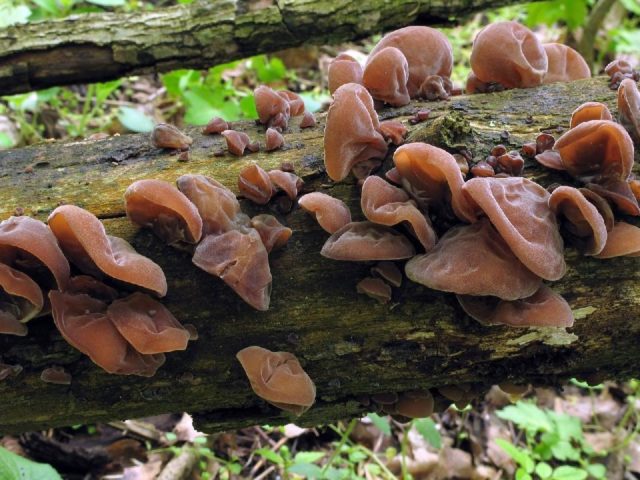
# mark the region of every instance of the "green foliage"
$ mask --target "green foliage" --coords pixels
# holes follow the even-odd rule
[[[22,457],[0,447],[0,480],[62,480],[61,476],[50,465],[37,463]]]
[[[416,429],[430,445],[436,449],[440,449],[442,445],[441,436],[439,432],[436,427],[435,423],[432,419],[428,418],[413,420],[413,425]]]
[[[388,418],[379,416],[377,413],[373,412],[367,415],[367,417],[384,435],[389,436],[391,435],[391,431]]]
[[[143,133],[152,131],[154,126],[154,120],[139,110],[124,106],[119,108],[118,119],[124,127],[133,132]]]
[[[518,464],[516,479],[525,480],[536,478],[554,480],[582,480],[590,476],[597,479],[605,479],[606,471],[604,466],[594,462],[598,456],[586,441],[583,432],[582,424],[578,418],[548,410],[543,410],[531,402],[520,401],[513,405],[508,406],[496,413],[499,418],[512,422],[524,432],[526,446],[519,447],[503,439],[497,439],[496,443]]]
[[[527,14],[525,22],[529,27],[534,27],[543,24],[550,26],[559,23],[566,25],[568,31],[572,31],[584,25],[588,14],[588,7],[591,2],[587,0],[554,0],[552,1],[532,3],[527,6]]]

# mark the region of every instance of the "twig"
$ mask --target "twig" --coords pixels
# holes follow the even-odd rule
[[[587,18],[586,24],[583,29],[582,37],[578,45],[578,49],[581,54],[591,69],[594,61],[594,43],[597,33],[610,10],[617,0],[598,0]]]

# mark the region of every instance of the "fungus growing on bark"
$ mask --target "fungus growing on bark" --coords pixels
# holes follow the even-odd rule
[[[219,117],[215,117],[211,119],[203,129],[203,134],[219,134],[226,130],[230,129],[229,123],[228,123],[223,119]]]
[[[299,416],[315,403],[316,390],[314,383],[302,368],[298,360],[293,354],[286,352],[273,352],[258,346],[250,346],[239,351],[236,356],[247,376],[254,392],[260,397],[276,407]]]
[[[434,398],[428,390],[414,390],[405,392],[400,395],[398,400],[395,404],[395,409],[398,414],[411,419],[416,418],[423,418],[431,416],[434,410]]]
[[[288,99],[280,95],[267,86],[261,85],[254,90],[254,96],[256,108],[260,123],[269,127],[278,128],[282,130],[286,130],[291,113],[290,106]]]
[[[546,53],[548,61],[548,68],[543,80],[544,84],[559,82],[570,82],[576,80],[590,78],[591,72],[588,65],[582,56],[575,50],[565,45],[557,43],[547,43],[542,45]]]
[[[407,83],[407,89],[411,98],[424,95],[423,84],[427,78],[433,75],[437,75],[448,79],[451,75],[453,60],[452,47],[445,35],[433,28],[422,26],[410,26],[393,31],[387,34],[381,39],[370,53],[365,69],[375,58],[377,53],[388,47],[394,47],[401,51],[408,63],[409,75]]]
[[[365,87],[350,82],[338,88],[334,94],[334,100],[327,114],[324,141],[324,161],[328,176],[335,181],[343,180],[357,163],[375,159],[383,159],[387,151],[387,143],[379,132],[379,121],[373,105],[373,100]]]
[[[315,117],[313,113],[308,111],[305,111],[299,125],[301,129],[313,127],[316,125],[316,121]]]
[[[70,294],[53,290],[48,294],[52,307],[52,314],[56,326],[66,341],[74,347],[90,357],[93,362],[109,373],[129,375],[153,376],[157,370],[164,362],[166,357],[162,354],[152,355],[143,355],[135,350],[118,331],[107,314],[107,304],[84,294]]]
[[[256,164],[250,164],[243,168],[240,172],[238,179],[238,189],[242,195],[255,203],[261,205],[267,204],[271,198],[274,192],[274,188],[269,175],[261,167]]]
[[[407,238],[390,228],[369,222],[351,222],[332,234],[325,243],[320,253],[324,256],[335,260],[356,261],[381,260],[398,260],[412,257],[415,253],[414,247]]]
[[[636,83],[633,79],[625,78],[619,85],[617,98],[618,114],[618,118],[620,122],[629,133],[635,142],[640,142],[640,94]]]
[[[280,132],[275,129],[270,127],[266,131],[266,143],[265,150],[269,152],[269,151],[273,151],[280,148],[284,145],[284,138]]]
[[[490,295],[506,299],[513,300],[530,296],[538,289],[541,283],[540,277],[530,271],[512,252],[508,245],[487,219],[482,219],[474,224],[456,227],[447,231],[431,251],[423,255],[415,256],[406,263],[405,272],[409,279],[433,289],[467,295]]]
[[[64,368],[59,366],[46,367],[41,373],[40,378],[43,382],[55,384],[62,385],[70,385],[72,378],[70,374],[66,372]]]
[[[498,156],[496,157],[497,165],[500,172],[507,173],[508,175],[517,176],[521,175],[524,167],[524,160],[521,156],[518,151],[511,151]]]
[[[328,87],[331,94],[332,94],[341,86],[348,83],[362,84],[363,71],[362,68],[355,58],[345,53],[341,53],[331,61],[328,68]]]
[[[471,167],[471,173],[473,177],[491,177],[495,176],[495,171],[493,167],[485,161],[483,160],[477,163]]]
[[[294,117],[299,116],[303,114],[305,110],[305,105],[303,99],[297,94],[291,91],[287,90],[281,90],[276,93],[288,102],[290,111],[290,115]]]
[[[356,285],[356,289],[357,293],[364,294],[384,304],[389,302],[391,298],[391,287],[379,278],[366,277]]]
[[[156,354],[186,349],[190,334],[164,305],[147,295],[140,292],[136,292],[126,297],[116,300],[107,307],[107,314],[121,335],[139,352],[143,354]]]
[[[404,138],[406,135],[408,130],[400,121],[394,120],[390,120],[386,121],[380,122],[379,127],[380,132],[386,140],[390,140],[394,145],[400,145],[404,142]]]
[[[640,256],[640,228],[622,221],[615,223],[614,227],[608,234],[606,244],[600,253],[594,256],[597,258],[606,259],[621,256],[626,256],[635,257]]]
[[[366,218],[372,222],[382,225],[391,226],[404,222],[408,222],[412,234],[416,236],[427,252],[434,247],[437,238],[429,219],[418,209],[405,191],[388,183],[380,177],[371,176],[364,181],[361,194],[361,208]]]
[[[596,255],[601,252],[607,239],[607,230],[602,216],[597,209],[583,194],[580,190],[567,186],[561,186],[553,190],[549,199],[549,206],[554,213],[561,218],[562,226],[578,249],[586,255]]]
[[[507,178],[475,178],[466,182],[462,189],[465,194],[486,215],[519,260],[530,270],[537,275],[548,280],[557,280],[563,276],[566,270],[562,239],[559,233],[555,216],[548,205],[549,193],[542,187],[529,179],[518,177]]]
[[[154,146],[161,148],[184,150],[188,149],[193,142],[192,138],[184,134],[176,127],[170,124],[160,123],[155,126],[151,135],[151,139]]]
[[[389,261],[381,261],[383,262],[378,262],[375,266],[371,268],[371,272],[373,275],[377,275],[384,279],[388,283],[397,288],[401,286],[402,282],[402,273],[394,263]]]
[[[225,138],[229,152],[237,156],[243,156],[246,149],[255,152],[259,150],[259,146],[257,142],[251,142],[250,137],[246,133],[233,130],[225,130],[220,134]]]
[[[268,253],[281,248],[287,243],[292,234],[292,230],[289,228],[281,224],[273,215],[265,214],[260,214],[251,218],[250,226],[257,230]]]
[[[614,120],[608,108],[605,104],[598,102],[585,102],[573,111],[570,122],[570,128],[573,128],[582,123],[593,120]]]
[[[232,230],[219,234],[206,236],[197,247],[192,260],[194,264],[203,270],[220,278],[251,306],[262,311],[267,310],[269,306],[272,280],[268,262],[268,253],[258,232],[254,228],[250,228],[245,231]]]
[[[159,266],[148,258],[137,253],[129,243],[118,237],[107,235],[103,225],[93,214],[79,207],[71,205],[64,205],[55,209],[48,218],[49,227],[57,239],[66,257],[84,273],[100,278],[104,275],[124,283],[134,285],[153,292],[160,296],[165,296],[167,289],[166,279],[162,270]]]
[[[291,200],[295,200],[304,183],[298,176],[293,173],[275,169],[267,172],[271,181],[276,188],[284,191]]]
[[[456,296],[459,302],[465,312],[480,323],[486,325],[502,324],[517,327],[571,327],[575,321],[570,307],[564,298],[554,292],[547,285],[542,285],[534,294],[527,298],[511,301],[502,300],[494,297]]]
[[[27,275],[0,262],[0,334],[11,334],[21,336],[27,335],[27,328],[25,324],[34,317],[42,310],[44,303],[42,292],[38,284]]]
[[[536,86],[542,84],[548,67],[547,55],[542,45],[533,32],[516,22],[508,21],[491,23],[479,32],[474,40],[470,60],[471,67],[476,77],[484,83],[498,83],[507,88],[523,88]]]
[[[394,47],[390,46],[377,50],[375,54],[370,55],[363,73],[362,83],[367,89],[373,98],[379,100],[396,107],[406,105],[410,102],[410,98],[407,88],[407,84],[409,76],[409,69],[407,60],[402,52]]]
[[[347,224],[351,222],[351,215],[349,210],[343,201],[320,192],[312,192],[301,197],[298,201],[299,205],[305,210],[314,216],[319,225],[326,231],[332,234]]]
[[[147,179],[134,182],[128,187],[124,194],[125,208],[127,215],[131,221],[141,226],[151,228],[157,236],[170,245],[182,242],[191,243],[196,243],[200,240],[202,233],[202,220],[194,204],[174,186],[162,180]]]

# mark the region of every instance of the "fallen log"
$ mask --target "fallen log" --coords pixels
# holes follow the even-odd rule
[[[298,207],[288,214],[274,213],[295,232],[286,248],[272,255],[273,292],[270,311],[259,313],[244,303],[220,281],[194,267],[186,253],[163,246],[150,232],[133,227],[123,214],[122,193],[133,180],[154,177],[171,181],[188,172],[209,175],[236,191],[238,170],[254,160],[266,169],[278,167],[283,161],[291,162],[309,190],[322,190],[345,200],[355,215],[359,210],[358,189],[354,181],[331,183],[323,172],[322,137],[325,115],[319,115],[316,128],[300,130],[295,120],[286,135],[286,149],[271,153],[261,152],[240,158],[218,152],[226,151],[221,136],[202,136],[195,128],[187,131],[194,139],[188,162],[179,162],[175,153],[154,148],[146,135],[128,135],[96,141],[56,142],[0,153],[0,218],[7,218],[16,208],[43,220],[60,202],[80,205],[101,217],[109,233],[127,238],[137,250],[159,263],[166,273],[170,289],[164,303],[182,322],[196,324],[200,338],[185,351],[169,354],[166,363],[153,378],[128,377],[106,374],[65,342],[47,317],[30,321],[28,337],[0,336],[1,362],[24,367],[20,374],[0,382],[0,430],[4,433],[181,411],[193,413],[200,429],[213,431],[260,423],[282,424],[292,418],[254,396],[234,353],[249,345],[294,352],[317,385],[318,403],[296,422],[311,425],[366,412],[360,396],[471,382],[481,388],[503,381],[558,385],[573,377],[623,378],[640,374],[640,323],[640,267],[638,258],[599,260],[581,256],[567,249],[568,274],[552,288],[566,298],[578,320],[569,330],[482,327],[464,314],[452,295],[433,291],[405,280],[401,288],[394,290],[393,302],[385,306],[355,292],[355,284],[369,273],[370,264],[331,261],[318,255],[327,234]],[[410,139],[429,141],[450,149],[466,147],[476,156],[484,156],[497,142],[516,149],[543,130],[556,133],[567,128],[570,113],[584,101],[603,101],[615,112],[615,95],[602,77],[587,80],[484,95],[454,97],[448,102],[419,103],[380,112],[381,117],[405,120],[420,109],[431,109],[430,120],[410,127]],[[41,370],[54,364],[62,366],[73,375],[71,386],[45,384],[39,378]],[[567,184],[567,179],[527,163],[524,174],[546,185],[556,180]],[[264,140],[264,127],[247,122],[235,124],[253,139]],[[246,212],[252,214],[271,209],[242,203]]]

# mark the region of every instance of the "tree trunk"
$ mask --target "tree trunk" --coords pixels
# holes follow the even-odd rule
[[[27,337],[0,336],[0,350],[4,363],[24,366],[22,373],[1,383],[0,431],[11,432],[180,411],[191,411],[203,430],[212,431],[259,423],[282,423],[291,418],[255,397],[234,354],[250,344],[295,353],[317,385],[318,403],[297,422],[314,425],[367,411],[356,399],[365,394],[400,391],[471,382],[481,389],[501,381],[559,384],[571,377],[595,374],[619,378],[640,374],[640,321],[640,258],[620,258],[606,261],[581,256],[567,249],[568,274],[552,288],[566,298],[578,319],[571,330],[483,327],[465,315],[451,294],[433,291],[405,280],[401,288],[394,290],[393,302],[385,306],[355,292],[355,284],[369,273],[369,264],[331,261],[318,255],[327,234],[300,208],[278,218],[295,231],[286,248],[271,255],[273,290],[270,311],[258,312],[245,304],[224,284],[193,266],[187,253],[163,246],[149,231],[136,229],[123,215],[122,193],[134,179],[157,178],[173,181],[182,173],[206,173],[234,190],[239,169],[254,160],[267,170],[291,161],[306,183],[306,190],[322,190],[345,200],[357,218],[360,214],[358,189],[354,182],[331,183],[323,173],[322,134],[325,116],[320,114],[317,129],[299,130],[296,120],[285,135],[287,149],[272,153],[259,152],[242,158],[212,155],[223,148],[221,136],[204,136],[194,129],[188,132],[194,139],[189,162],[178,162],[176,154],[151,147],[146,135],[129,135],[97,141],[57,142],[0,153],[0,218],[6,218],[19,206],[28,215],[43,219],[61,202],[83,206],[102,218],[109,233],[122,236],[164,268],[170,288],[164,303],[182,322],[195,324],[201,337],[184,352],[167,354],[167,362],[153,378],[126,377],[106,374],[63,340],[48,317],[31,321]],[[582,101],[605,101],[613,110],[615,95],[602,77],[589,80],[483,95],[453,97],[449,102],[419,103],[380,112],[383,118],[397,117],[404,121],[418,109],[432,109],[431,120],[411,127],[410,137],[453,149],[465,146],[476,156],[484,156],[497,142],[518,149],[542,130],[558,132],[568,125],[570,114]],[[70,386],[50,385],[38,380],[42,369],[53,364],[64,366],[74,376]],[[545,185],[555,181],[567,182],[567,176],[553,175],[529,163],[524,173]],[[263,141],[263,127],[247,122],[235,126]],[[242,201],[247,214],[267,210]]]
[[[24,92],[54,86],[110,80],[124,76],[168,71],[179,68],[205,68],[260,53],[267,53],[304,44],[331,44],[365,37],[379,32],[412,24],[443,24],[481,10],[517,3],[521,0],[471,0],[463,2],[401,0],[390,2],[381,0],[361,2],[345,0],[288,0],[266,1],[244,0],[201,0],[193,4],[171,7],[152,11],[117,14],[110,13],[77,15],[64,19],[17,26],[0,31],[0,95]]]

